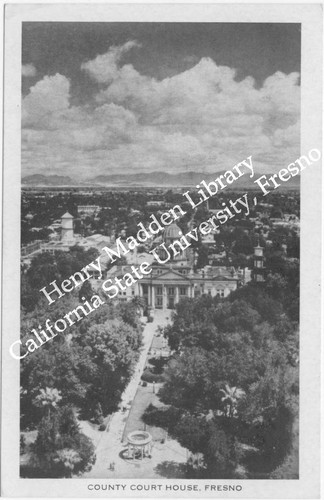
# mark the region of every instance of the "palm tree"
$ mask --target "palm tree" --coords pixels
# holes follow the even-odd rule
[[[47,415],[49,418],[51,411],[51,409],[56,408],[57,404],[62,398],[60,391],[54,388],[50,388],[46,387],[46,389],[40,389],[40,393],[38,394],[34,400],[34,404],[39,407],[44,408],[47,410]]]
[[[239,400],[246,396],[245,391],[235,386],[231,387],[227,384],[225,384],[225,389],[221,389],[220,392],[224,394],[221,400],[224,406],[224,414],[229,417],[233,417],[236,411],[236,408]]]
[[[144,298],[139,296],[135,296],[132,300],[132,302],[135,307],[136,308],[138,313],[141,314],[142,309],[144,309],[145,305],[145,300]]]
[[[54,462],[63,464],[66,470],[68,476],[70,477],[75,466],[77,464],[82,460],[78,452],[72,449],[66,448],[62,449],[57,451],[57,458],[54,459]]]

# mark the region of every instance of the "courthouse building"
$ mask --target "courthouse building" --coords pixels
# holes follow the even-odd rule
[[[226,297],[238,287],[239,278],[237,274],[224,268],[212,268],[207,265],[205,269],[195,273],[190,267],[165,266],[153,265],[153,270],[151,275],[143,277],[138,284],[139,288],[139,295],[143,297],[146,301],[147,305],[155,309],[164,309],[168,308],[172,309],[178,303],[180,299],[188,297],[193,298],[205,294],[212,296]]]
[[[212,296],[226,297],[233,291],[237,289],[238,284],[244,277],[233,269],[222,266],[208,266],[194,273],[193,268],[193,251],[188,248],[169,260],[166,264],[161,264],[156,261],[152,261],[152,255],[148,254],[152,270],[151,274],[145,276],[131,287],[127,287],[127,290],[119,292],[119,299],[126,301],[136,296],[142,297],[150,308],[157,309],[173,309],[180,299],[187,297],[192,298],[205,294]],[[155,247],[160,244],[164,244],[159,251],[162,261],[166,258],[165,248],[180,238],[181,230],[176,224],[172,222],[154,242]],[[130,272],[130,266],[122,266],[116,265],[107,272],[107,278],[113,279],[115,277],[122,278],[126,272]]]
[[[37,253],[44,252],[69,251],[72,246],[77,245],[86,249],[97,248],[102,256],[101,262],[107,269],[100,277],[98,272],[93,271],[93,277],[105,279],[123,278],[126,273],[131,273],[131,265],[139,265],[143,262],[147,262],[152,266],[152,271],[149,275],[145,275],[132,286],[118,292],[119,301],[128,301],[138,296],[143,298],[147,306],[153,309],[172,309],[181,299],[186,297],[193,298],[206,294],[211,296],[224,298],[237,289],[240,284],[244,284],[251,279],[251,270],[237,270],[223,266],[206,266],[202,269],[194,271],[194,252],[190,247],[172,256],[168,252],[169,246],[178,241],[182,234],[176,223],[171,224],[154,240],[153,245],[160,258],[161,262],[166,261],[166,264],[159,263],[150,252],[138,253],[136,248],[125,255],[126,263],[122,265],[117,264],[109,268],[110,261],[106,253],[102,252],[102,248],[108,245],[114,249],[114,240],[108,237],[97,234],[84,238],[79,235],[75,235],[73,227],[73,216],[67,212],[61,218],[61,234],[60,239],[48,242],[37,242],[37,247],[33,248],[28,257],[22,253],[22,259],[30,258]],[[255,249],[253,279],[260,281],[264,280],[263,248],[258,245]]]

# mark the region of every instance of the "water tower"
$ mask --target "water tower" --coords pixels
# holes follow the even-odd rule
[[[69,213],[67,212],[62,216],[61,221],[61,240],[65,242],[69,242],[74,240],[73,221],[73,216]]]

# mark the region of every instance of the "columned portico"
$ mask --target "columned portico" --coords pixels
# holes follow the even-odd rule
[[[172,270],[168,270],[162,274],[161,274],[147,278],[143,277],[139,286],[140,293],[146,301],[148,306],[154,309],[161,309],[165,310],[169,308],[173,308],[183,298],[191,296],[191,292],[192,284],[190,279],[186,274],[186,276]]]
[[[163,272],[160,267],[148,277],[143,277],[139,286],[139,293],[145,299],[147,306],[153,309],[173,309],[182,299],[189,298],[194,298],[205,294],[214,297],[224,298],[237,288],[237,278],[227,274],[227,276],[219,274],[212,276],[184,272],[180,266],[177,270],[164,267]]]

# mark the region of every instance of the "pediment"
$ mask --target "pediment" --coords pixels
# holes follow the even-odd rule
[[[168,270],[163,273],[153,278],[155,280],[163,280],[182,281],[190,281],[188,276],[186,275],[184,275],[174,270]]]

